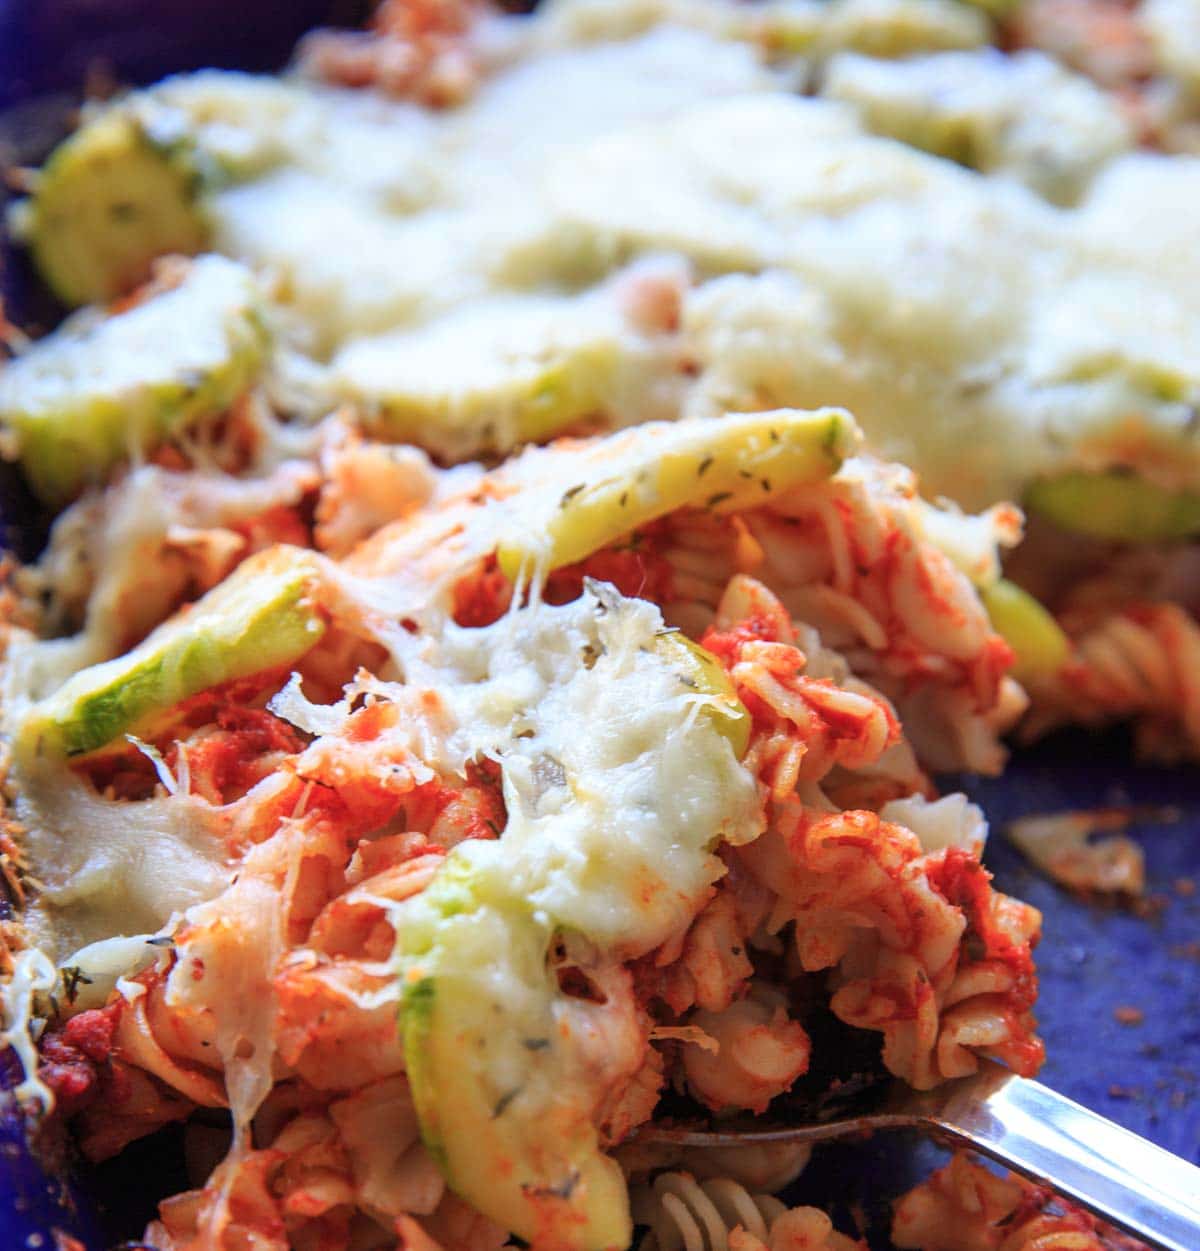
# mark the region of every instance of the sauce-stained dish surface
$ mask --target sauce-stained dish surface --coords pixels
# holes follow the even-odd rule
[[[1029,1076],[1044,1060],[1034,1016],[1041,912],[997,889],[982,864],[987,815],[935,774],[1003,772],[1008,736],[1128,723],[1141,756],[1179,762],[1200,753],[1200,249],[1200,11],[1193,4],[976,6],[951,0],[796,2],[561,0],[523,18],[446,0],[387,0],[368,31],[314,31],[282,77],[200,70],[90,106],[12,207],[10,227],[68,316],[0,369],[2,449],[57,520],[37,561],[10,564],[4,606],[4,1039],[19,1065],[15,1093],[51,1157],[101,1162],[168,1125],[184,1123],[188,1187],[163,1196],[144,1237],[160,1251],[304,1251],[672,1248],[771,1251],[864,1247],[820,1209],[774,1199],[808,1163],[807,1147],[738,1156],[643,1143],[637,1130],[662,1118],[813,1114],[830,1095],[891,1078],[925,1090],[994,1058]],[[960,1156],[896,1205],[894,1245],[928,1250],[1097,1251],[1124,1245],[1089,1217]],[[1137,847],[1089,842],[1092,817],[1049,815],[1015,830],[1031,860],[1074,890],[1139,894]]]

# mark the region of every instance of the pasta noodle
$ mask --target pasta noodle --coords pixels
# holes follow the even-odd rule
[[[536,498],[573,465],[579,444],[529,454],[387,524],[340,564],[320,567],[332,627],[295,675],[235,682],[185,701],[145,746],[88,761],[89,777],[131,808],[161,802],[164,771],[177,790],[169,802],[205,802],[237,870],[213,897],[188,908],[157,963],[127,977],[106,1008],[68,1020],[63,1040],[103,1019],[106,1042],[44,1074],[95,1159],[195,1108],[230,1108],[233,1132],[226,1157],[194,1191],[165,1201],[153,1234],[165,1249],[356,1247],[396,1237],[408,1247],[500,1248],[508,1233],[453,1195],[421,1140],[399,1018],[406,1012],[395,955],[411,905],[423,899],[452,855],[505,836],[513,801],[506,754],[472,749],[448,764],[472,685],[420,670],[429,602],[444,604],[439,647],[463,641],[462,665],[477,665],[475,648],[530,615],[661,602],[667,639],[684,624],[745,711],[747,737],[741,763],[753,824],[726,839],[656,940],[623,963],[565,935],[550,949],[549,966],[579,1021],[578,1062],[595,1077],[585,1116],[635,1174],[671,1166],[671,1158],[627,1143],[671,1089],[717,1111],[762,1111],[810,1068],[806,1002],[823,1000],[847,1028],[881,1034],[883,1065],[918,1088],[973,1070],[981,1053],[1031,1073],[1041,1060],[1031,1015],[1038,913],[993,891],[979,861],[985,824],[964,799],[938,800],[925,766],[927,736],[909,737],[907,714],[958,699],[974,710],[985,751],[956,761],[996,762],[1010,651],[992,631],[967,578],[926,539],[908,482],[886,466],[853,461],[834,479],[728,514],[679,509],[552,571],[529,605],[498,567],[490,509]],[[729,1174],[776,1187],[803,1165],[807,1151],[780,1151],[738,1162],[688,1153],[680,1162],[708,1180],[657,1182],[660,1245],[757,1251],[852,1246],[820,1213],[751,1200]],[[552,753],[534,761],[538,794],[560,785],[564,767]],[[587,674],[604,650],[590,643],[568,668]]]
[[[639,1244],[639,1251],[835,1251],[860,1251],[866,1244],[836,1232],[826,1214],[812,1208],[790,1208],[769,1194],[753,1193],[729,1177],[698,1181],[686,1172],[664,1173],[634,1193],[635,1216],[650,1229]]]
[[[1129,605],[1101,619],[1076,626],[1065,618],[1075,646],[1071,658],[1049,681],[1034,686],[1035,710],[1026,732],[1032,736],[1063,724],[1101,725],[1112,722],[1134,720],[1141,751],[1147,756],[1168,761],[1191,758],[1200,748],[1200,623],[1178,604],[1163,602]]]
[[[952,847],[926,855],[916,835],[869,812],[812,811],[793,793],[799,768],[771,789],[776,808],[762,838],[735,853],[761,885],[777,892],[772,926],[793,922],[795,948],[806,971],[837,966],[845,980],[830,1002],[835,1013],[852,1024],[884,1031],[884,1063],[918,1088],[975,1070],[970,1047],[992,1049],[1020,1071],[1034,1072],[1040,1063],[1040,1048],[1032,1039],[1030,1008],[1036,990],[1029,951],[1041,925],[1037,911],[988,891],[986,874],[968,850]],[[856,717],[823,686],[819,703],[796,703],[806,681],[785,641],[737,640],[730,670],[735,679],[753,675],[749,691],[758,696],[762,737],[752,742],[751,757],[801,723],[816,730],[816,742],[830,741],[824,756],[815,754],[814,782],[836,764],[871,763],[898,732],[893,724],[883,733],[869,727],[886,723],[887,706],[856,694]],[[969,927],[982,949],[977,959],[963,960],[963,937]],[[778,657],[774,683],[757,672],[764,656]],[[705,637],[717,656],[727,654],[718,616],[717,634]],[[785,618],[774,612],[775,629],[791,632]],[[824,720],[836,709],[837,721]],[[814,712],[825,724],[813,725]]]
[[[910,1251],[1136,1251],[1143,1245],[1115,1231],[1081,1209],[1054,1198],[1053,1194],[1011,1175],[999,1176],[965,1153],[957,1153],[948,1164],[897,1202],[891,1234],[897,1247]]]

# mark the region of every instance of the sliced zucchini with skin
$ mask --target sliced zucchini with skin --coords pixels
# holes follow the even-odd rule
[[[473,892],[469,867],[447,863],[425,894],[422,905],[441,914],[430,946],[409,963],[403,1009],[403,1035],[407,1070],[425,1142],[451,1188],[474,1207],[526,1240],[549,1239],[558,1248],[597,1251],[628,1247],[632,1232],[625,1181],[618,1165],[602,1153],[573,1060],[571,1013],[577,1007],[559,991],[547,962],[552,931],[528,913],[486,903]]]
[[[668,663],[679,671],[682,679],[700,694],[710,697],[713,702],[705,706],[705,714],[711,717],[714,726],[729,742],[737,758],[742,760],[748,747],[752,719],[738,696],[729,675],[712,654],[676,629],[660,635],[656,641],[656,649]]]
[[[1013,675],[1022,682],[1049,676],[1058,670],[1067,658],[1070,648],[1069,640],[1051,614],[1027,592],[1007,579],[1001,579],[979,592],[992,625],[1014,651]]]
[[[1018,6],[1021,0],[960,0],[960,2],[983,11],[992,17],[997,18],[1008,17]]]
[[[628,347],[614,310],[582,297],[501,296],[452,312],[422,328],[395,332],[350,343],[334,358],[330,372],[335,393],[362,406],[367,426],[389,438],[410,440],[454,459],[482,452],[504,452],[522,443],[542,441],[583,418],[604,410],[614,391]]]
[[[259,176],[287,160],[292,150],[291,141],[318,143],[320,134],[311,124],[296,126],[301,115],[321,114],[321,107],[313,93],[301,85],[274,76],[213,69],[176,74],[125,98],[121,106],[139,121],[150,138],[174,154],[188,152],[206,192]]]
[[[722,868],[712,853],[722,838],[737,846],[761,833],[761,803],[753,777],[733,756],[744,749],[749,717],[716,659],[676,632],[665,630],[654,607],[589,579],[577,602],[517,609],[504,623],[482,628],[475,645],[483,655],[500,647],[484,668],[509,696],[492,689],[463,708],[495,708],[499,737],[476,739],[476,750],[494,752],[502,770],[508,822],[497,840],[466,840],[451,851],[426,891],[404,903],[395,920],[398,971],[405,990],[402,1023],[406,1065],[424,1138],[450,1186],[483,1213],[536,1246],[583,1251],[628,1247],[632,1229],[622,1172],[602,1151],[592,1119],[625,1060],[609,1051],[635,1008],[625,989],[624,963],[657,948],[701,906]],[[562,990],[551,951],[565,950],[601,993],[593,1001]],[[513,681],[529,655],[546,683]],[[523,713],[515,726],[507,699],[517,689]]]
[[[216,255],[191,262],[181,282],[126,311],[105,317],[98,309],[79,313],[8,365],[0,375],[0,422],[15,434],[18,454],[34,491],[50,504],[63,503],[87,483],[102,480],[115,463],[152,447],[196,419],[223,411],[255,379],[269,346],[258,289],[248,270]]]
[[[112,301],[148,278],[153,259],[169,253],[194,254],[202,250],[210,232],[199,198],[199,185],[194,166],[184,150],[156,144],[134,118],[115,108],[101,114],[60,144],[41,171],[28,218],[29,243],[39,272],[60,300],[71,306]]]
[[[310,599],[318,573],[316,556],[301,549],[280,545],[248,558],[218,587],[162,625],[125,656],[81,670],[52,695],[33,706],[18,727],[18,746],[23,753],[41,756],[70,757],[97,750],[126,733],[135,733],[185,699],[221,683],[296,662],[322,637],[326,624]]]
[[[1029,511],[1045,517],[1063,529],[1104,539],[1138,542],[1159,542],[1186,538],[1200,533],[1200,490],[1167,490],[1131,472],[1115,469],[1103,472],[1072,472],[1034,482],[1026,492],[1025,503]]]
[[[684,507],[706,507],[725,512],[762,503],[795,486],[828,479],[857,448],[861,435],[855,422],[844,410],[828,408],[810,412],[792,410],[730,415],[723,418],[647,424],[586,447],[571,464],[561,492],[552,487],[532,493],[502,530],[497,552],[500,567],[511,580],[530,568],[550,570],[579,561],[635,528]]]
[[[972,0],[965,5],[949,0],[891,0],[882,4],[872,0],[841,0],[824,8],[817,52],[827,55],[837,51],[848,50],[883,58],[901,58],[915,54],[976,47],[989,42],[990,24]]]

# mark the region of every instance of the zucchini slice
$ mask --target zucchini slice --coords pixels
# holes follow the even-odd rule
[[[18,454],[33,488],[47,503],[61,504],[88,483],[102,480],[113,465],[128,456],[145,451],[194,420],[222,411],[252,382],[264,358],[268,342],[257,288],[248,270],[221,257],[207,256],[193,262],[181,282],[124,312],[105,317],[98,309],[78,313],[0,372],[0,422],[15,434]]]
[[[41,172],[28,217],[28,239],[38,270],[59,299],[70,306],[107,302],[129,291],[148,278],[153,260],[168,253],[195,254],[202,250],[210,232],[199,202],[199,181],[192,163],[182,148],[156,145],[135,118],[115,109],[103,113],[60,144]]]
[[[656,650],[662,658],[679,671],[682,679],[699,694],[710,697],[713,701],[705,706],[704,711],[720,734],[728,740],[737,758],[742,760],[748,747],[751,728],[751,718],[745,706],[740,700],[730,677],[711,653],[676,629],[659,635],[655,642]]]
[[[584,448],[568,467],[571,475],[560,493],[551,488],[525,494],[510,524],[502,529],[496,553],[502,569],[511,580],[533,568],[552,569],[576,562],[633,529],[683,507],[699,507],[733,510],[764,502],[797,485],[827,479],[857,447],[860,430],[846,411],[829,408],[810,412],[788,410],[644,425]]]
[[[216,685],[297,661],[321,638],[326,625],[309,598],[318,574],[316,558],[309,552],[281,545],[249,557],[220,585],[167,622],[126,655],[82,670],[46,699],[33,706],[17,730],[18,747],[24,756],[76,756],[102,748],[124,733],[134,732],[183,700]]]
[[[426,1145],[455,1193],[526,1240],[553,1233],[555,1246],[590,1251],[628,1247],[632,1232],[625,1181],[618,1165],[601,1152],[596,1131],[572,1098],[581,1078],[572,1073],[572,1042],[566,1005],[547,965],[552,930],[530,915],[475,899],[467,865],[447,863],[421,902],[441,912],[431,946],[411,965],[415,977],[406,987],[402,1022],[407,1070]]]
[[[613,311],[583,297],[497,296],[449,313],[425,326],[350,342],[334,359],[330,372],[335,392],[364,409],[368,426],[389,438],[413,441],[453,459],[483,452],[505,452],[522,443],[545,440],[577,421],[609,407],[625,362],[634,348]]]
[[[1200,533],[1200,492],[1192,490],[1166,490],[1135,474],[1119,470],[1102,472],[1072,472],[1034,482],[1026,493],[1025,504],[1029,511],[1040,514],[1064,529],[1100,538],[1133,542],[1159,542],[1187,538]]]
[[[1068,656],[1070,645],[1066,635],[1050,613],[1023,589],[1006,579],[1000,579],[992,585],[981,590],[980,594],[992,625],[1014,651],[1013,675],[1021,681],[1047,677],[1059,669]]]

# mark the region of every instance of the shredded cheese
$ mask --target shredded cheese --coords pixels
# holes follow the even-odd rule
[[[34,995],[51,991],[58,981],[58,970],[43,952],[33,947],[16,954],[11,977],[0,986],[0,1005],[3,1009],[4,1028],[0,1030],[0,1044],[11,1048],[21,1065],[24,1076],[13,1092],[19,1102],[38,1102],[44,1114],[52,1111],[54,1104],[53,1092],[37,1077],[38,1059],[35,1042],[41,1023],[35,1012]]]

